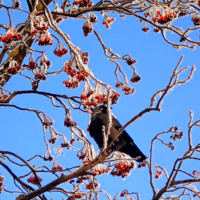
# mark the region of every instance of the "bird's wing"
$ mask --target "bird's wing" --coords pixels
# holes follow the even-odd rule
[[[121,135],[122,135],[125,141],[129,142],[134,144],[134,141],[133,140],[125,130],[124,130]],[[116,129],[119,130],[122,126],[117,119],[113,117],[113,124]]]
[[[133,140],[128,133],[124,130],[121,135],[121,136],[126,143],[127,144],[123,146],[118,150],[120,151],[127,154],[133,158],[140,156],[141,158],[136,161],[140,162],[143,162],[146,158],[146,157],[137,146],[134,142]],[[113,118],[113,124],[115,128],[115,129],[119,130],[122,126],[116,118]]]

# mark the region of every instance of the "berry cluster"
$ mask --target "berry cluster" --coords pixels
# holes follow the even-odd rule
[[[97,16],[95,14],[91,13],[90,14],[90,18],[89,19],[91,23],[97,23]]]
[[[160,178],[161,174],[162,176],[162,171],[159,171],[157,168],[156,170],[155,177],[156,179]]]
[[[76,77],[78,80],[80,82],[85,80],[85,77],[89,76],[88,75],[82,68],[79,73],[78,71],[77,73],[77,77]],[[84,62],[86,62],[89,60],[86,58],[85,57]],[[86,64],[87,63],[85,63],[85,64]]]
[[[83,104],[85,109],[89,111],[90,107],[95,107],[100,104],[107,104],[108,100],[108,98],[106,94],[99,94],[95,92],[91,91],[90,91],[86,94],[82,93],[81,96],[82,104]],[[120,95],[120,94],[113,91],[112,95],[110,96],[111,100],[111,104],[116,104],[118,99],[119,99]]]
[[[90,21],[86,20],[86,21],[83,26],[83,28],[82,26],[83,32],[85,37],[89,35],[88,34],[92,33],[93,29],[92,23]]]
[[[86,189],[88,190],[97,188],[99,185],[97,182],[92,182],[94,183],[90,183],[86,185]]]
[[[75,69],[72,68],[72,64],[70,63],[65,63],[64,70],[69,76],[73,77],[77,74],[76,73]]]
[[[198,17],[193,17],[192,20],[194,25],[196,26],[200,25],[200,17],[196,16]]]
[[[37,81],[32,81],[32,90],[36,90],[35,91],[38,89],[39,85],[39,80],[35,80]]]
[[[115,18],[112,18],[106,14],[105,15],[104,19],[102,23],[104,25],[105,25],[106,28],[110,28],[110,26],[115,20]]]
[[[70,180],[69,183],[69,184],[73,184],[74,182],[74,180]]]
[[[141,78],[138,74],[134,74],[132,78],[131,77],[131,82],[136,83],[140,81],[141,79]]]
[[[73,138],[70,140],[70,144],[73,145],[74,144],[76,140]]]
[[[68,148],[70,146],[69,143],[65,142],[66,143],[61,143],[61,147],[64,148],[64,147]]]
[[[128,194],[127,191],[123,191],[120,195],[120,197],[123,197],[127,195]]]
[[[176,126],[172,128],[171,131],[173,134],[169,137],[174,140],[181,139],[183,136],[183,132],[178,132],[178,126]]]
[[[124,86],[122,89],[123,92],[124,90],[125,94],[125,95],[129,95],[134,93],[135,91],[135,89],[129,86]]]
[[[110,168],[105,168],[107,169],[95,169],[95,172],[99,174],[99,175],[104,173],[108,173],[110,170]]]
[[[7,44],[13,41],[18,41],[23,39],[23,36],[22,35],[17,33],[12,33],[14,32],[10,30],[9,29],[4,37],[1,37],[0,35],[0,41],[2,41],[2,42]]]
[[[165,12],[164,14],[164,11],[162,15],[161,13],[158,9],[157,14],[154,18],[153,16],[153,21],[156,22],[160,23],[161,24],[165,24],[171,21],[178,16],[176,15],[178,14],[172,13],[167,13]]]
[[[81,68],[80,72],[75,70],[74,67],[73,69],[71,63],[67,63],[69,64],[65,65],[65,67],[64,71],[70,76],[71,76],[68,81],[64,80],[66,81],[63,81],[63,85],[64,83],[66,87],[69,88],[77,88],[79,86],[79,82],[83,81],[86,79],[84,78],[88,76],[88,74],[82,69]],[[72,79],[71,77],[75,77],[73,76],[77,75],[75,80],[75,78]]]
[[[22,66],[18,65],[14,67],[10,67],[7,69],[7,73],[13,75],[17,74],[21,68],[21,67]]]
[[[198,172],[196,171],[198,170],[193,170],[192,174],[195,176],[196,176]]]
[[[82,155],[77,154],[77,157],[82,160],[86,157],[86,154],[80,154]]]
[[[153,28],[155,29],[153,30],[156,34],[157,33],[161,31],[157,28]]]
[[[83,197],[83,195],[81,194],[73,194],[72,197],[74,198],[78,198],[78,199]]]
[[[78,178],[77,177],[76,183],[82,183],[84,180],[88,180],[89,178],[89,176],[82,176]],[[72,180],[70,181],[71,185],[74,181]]]
[[[19,0],[13,0],[13,5],[11,5],[15,8],[19,8],[21,4]]]
[[[45,57],[44,56],[41,60],[40,65],[46,64],[45,65],[49,68],[50,67],[52,63]]]
[[[46,80],[46,76],[42,73],[38,72],[36,72],[35,77],[36,80]]]
[[[78,82],[84,81],[85,79],[86,76],[87,78],[88,74],[83,70],[85,69],[81,69],[79,73],[79,71],[75,72],[77,71],[71,67],[71,63],[70,62],[67,66],[66,65],[64,70],[69,76],[73,77],[77,74],[76,80],[77,78]]]
[[[53,53],[59,57],[61,57],[69,52],[68,51],[68,50],[64,48],[62,49],[60,49],[56,48]]]
[[[142,163],[138,165],[138,168],[141,168],[146,166],[146,163]]]
[[[29,70],[33,70],[37,68],[38,66],[37,62],[34,62],[34,60],[32,52],[30,52],[30,56],[28,65],[27,66],[28,71]]]
[[[52,45],[53,43],[53,39],[51,38],[51,34],[48,32],[49,26],[45,24],[45,23],[42,17],[37,17],[37,18],[32,20],[31,23],[31,36],[36,36],[37,39],[35,40],[39,43],[37,44],[41,46],[48,45]]]
[[[134,58],[129,57],[126,59],[126,63],[129,65],[135,64],[136,62],[136,60],[132,59]]]
[[[31,36],[34,36],[37,32],[37,30],[33,30],[31,33]],[[46,31],[43,32],[44,34],[45,32]],[[42,32],[40,33],[42,34]]]
[[[33,176],[27,179],[28,184],[29,183],[35,184],[35,186],[38,182],[38,181],[41,182],[42,182],[42,180],[39,176],[38,179],[38,180],[37,182],[37,178],[34,176],[33,178]]]
[[[119,81],[116,82],[118,83],[114,86],[117,88],[121,88],[123,85],[123,83]]]
[[[35,22],[34,20],[33,27],[34,27],[32,33],[31,31],[31,36],[33,36],[37,33],[41,34],[39,35],[46,33],[46,32],[49,28],[49,26],[45,24],[43,19],[39,17]]]
[[[48,142],[54,144],[57,140],[56,136],[55,138],[51,138],[47,141],[50,141]]]
[[[192,174],[197,178],[199,178],[200,176],[200,172],[197,172],[197,170],[193,170]]]
[[[172,142],[170,142],[167,144],[168,148],[171,148],[169,149],[174,150],[176,148],[174,147]]]
[[[48,129],[52,124],[53,126],[53,120],[50,119],[50,118],[45,115],[43,120],[42,123],[42,125],[46,128],[44,129]]]
[[[74,81],[74,82],[64,80],[63,83],[63,85],[64,83],[66,87],[70,89],[71,88],[77,88],[79,85],[78,81]]]
[[[82,93],[80,98],[83,100],[86,100],[89,96],[93,94],[94,91],[90,90],[86,95],[83,94]]]
[[[151,17],[151,13],[145,12],[144,15],[146,18]]]
[[[55,18],[57,19],[55,20],[57,24],[61,23],[64,19],[67,19],[67,17],[57,17],[59,18]]]
[[[87,64],[89,60],[88,57],[88,53],[86,52],[81,52],[83,62],[85,63],[83,64]]]
[[[76,123],[72,121],[74,120],[71,119],[71,116],[70,118],[67,114],[64,122],[64,126],[71,127],[77,126],[76,125]]]
[[[45,55],[43,55],[43,56],[40,63],[40,68],[36,71],[34,72],[35,76],[35,81],[46,80],[46,76],[45,76],[47,69],[51,66],[51,62],[49,61]]]
[[[80,7],[91,7],[92,3],[90,0],[75,0],[73,3],[73,5],[76,5]]]
[[[38,45],[42,46],[51,45],[53,44],[53,39],[51,37],[45,36],[43,34],[43,38],[42,35],[38,42]]]
[[[64,66],[64,70],[70,77],[68,78],[71,78],[69,80],[64,82],[65,85],[67,83],[66,87],[67,86],[69,88],[73,87],[77,85],[77,81],[80,82],[85,80],[85,76],[86,78],[88,75],[88,73],[83,69],[79,70],[78,66],[77,66],[75,61],[72,59],[65,62]],[[81,57],[83,61],[84,64],[87,64],[89,60],[88,57],[88,53],[84,52],[81,52]],[[71,79],[73,77],[75,77],[76,75],[76,81],[74,78],[73,81]],[[72,83],[72,82],[76,82],[75,84],[70,84],[68,83]]]
[[[7,74],[11,75],[15,75],[16,74],[20,71],[21,67],[15,60],[11,60],[7,62],[8,66],[8,68],[6,72],[7,72]]]
[[[3,100],[7,98],[8,96],[4,94],[0,94],[0,100]]]
[[[37,62],[31,61],[30,60],[27,66],[27,69],[32,70],[36,69],[38,66]]]
[[[53,159],[53,157],[51,156],[47,157],[44,157],[44,161],[52,161]]]
[[[125,190],[120,194],[120,197],[124,197],[129,200],[133,200],[134,199],[127,196],[128,195],[128,191],[126,190]]]
[[[143,29],[142,27],[142,31],[146,33],[149,31],[149,28],[144,27]]]
[[[133,169],[135,167],[135,163],[133,162],[130,163],[132,164],[122,163],[116,163],[114,168],[112,172],[111,171],[111,175],[116,176],[114,175],[118,176],[121,176],[123,178],[127,176],[128,176],[128,175],[132,168]]]
[[[52,168],[53,171],[60,171],[64,169],[59,165],[60,164],[55,163],[54,164]]]
[[[187,38],[183,36],[180,38],[180,42],[184,42],[186,39]]]

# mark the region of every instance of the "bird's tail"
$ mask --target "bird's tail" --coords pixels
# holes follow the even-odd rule
[[[127,154],[133,158],[135,158],[139,156],[141,157],[141,158],[135,161],[140,162],[142,162],[147,158],[141,151],[137,146],[135,143],[130,143],[120,149],[120,151]]]

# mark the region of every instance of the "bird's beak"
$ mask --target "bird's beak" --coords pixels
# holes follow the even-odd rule
[[[91,107],[90,109],[93,113],[94,108]]]

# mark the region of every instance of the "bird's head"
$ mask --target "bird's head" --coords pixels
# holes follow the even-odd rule
[[[93,109],[92,113],[92,117],[98,114],[103,113],[107,114],[107,107],[104,105],[100,105],[102,106],[98,106]]]

